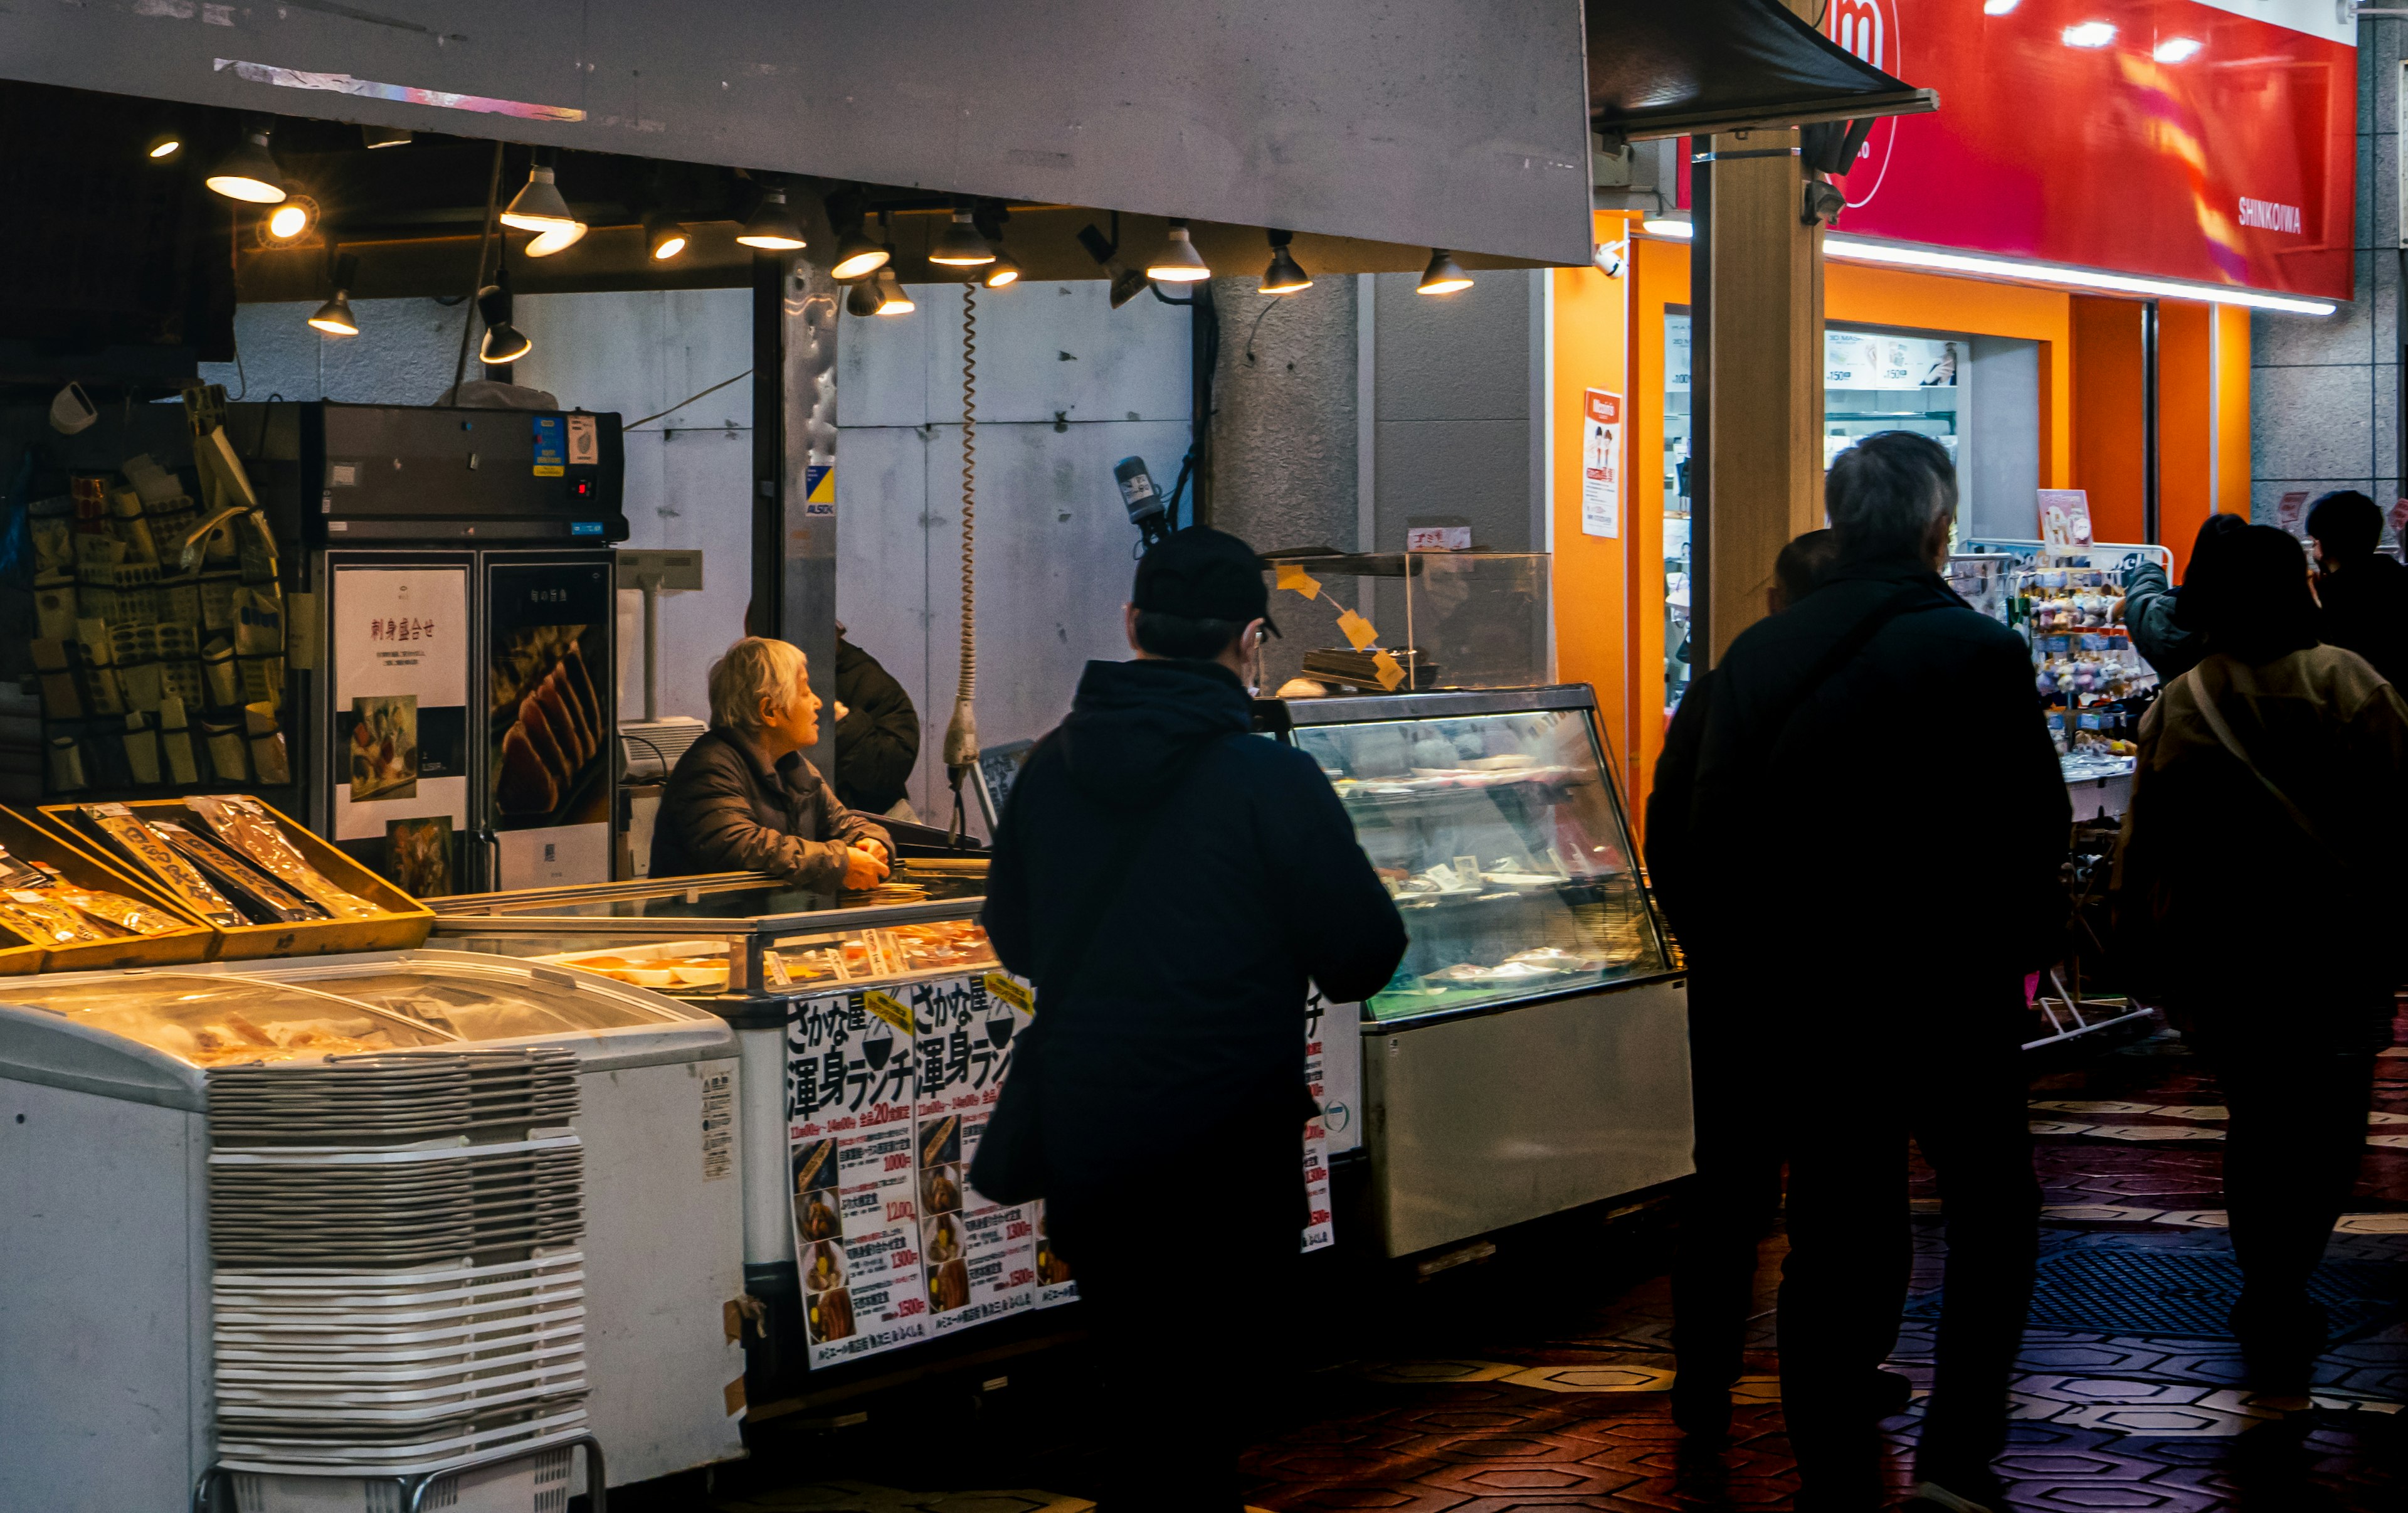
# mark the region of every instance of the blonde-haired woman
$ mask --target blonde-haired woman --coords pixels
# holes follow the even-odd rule
[[[709,672],[711,727],[681,757],[670,774],[652,836],[651,875],[657,877],[749,870],[779,876],[800,887],[824,892],[872,887],[889,872],[892,848],[885,829],[844,806],[802,752],[818,743],[821,700],[810,686],[805,654],[785,641],[749,637],[735,643]]]

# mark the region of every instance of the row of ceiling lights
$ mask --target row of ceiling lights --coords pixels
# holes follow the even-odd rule
[[[289,245],[318,223],[318,203],[289,189],[270,147],[272,123],[253,121],[204,180],[211,191],[237,202],[273,207],[262,223],[263,242]],[[851,288],[846,309],[855,315],[899,315],[916,309],[896,273],[890,215],[881,211],[882,241],[871,241],[857,211],[840,229],[830,275]],[[581,240],[590,227],[576,216],[558,188],[554,154],[539,147],[525,183],[497,217],[503,224],[531,233],[523,252],[529,257],[550,256]],[[1022,277],[1018,263],[977,223],[974,201],[958,197],[949,220],[931,242],[926,260],[940,267],[964,269],[988,288],[1008,287]],[[768,184],[736,241],[759,250],[801,251],[809,244],[782,185]],[[1182,218],[1171,220],[1163,247],[1144,268],[1147,278],[1159,282],[1191,283],[1212,277]],[[505,364],[527,353],[533,343],[510,324],[509,291],[491,285],[478,295],[489,329],[480,353],[486,363]],[[326,335],[350,338],[360,331],[348,300],[359,260],[347,253],[337,262],[335,293],[307,323]],[[1268,231],[1272,257],[1257,292],[1273,296],[1294,295],[1313,284],[1291,251],[1292,232]],[[687,227],[655,209],[642,223],[647,252],[654,262],[674,259],[692,243]],[[1434,249],[1416,289],[1423,295],[1444,295],[1469,288],[1472,281],[1445,249]],[[146,157],[163,162],[179,156],[185,143],[180,133],[163,133],[145,145]],[[363,127],[367,148],[407,145],[412,135],[404,129]]]
[[[2102,19],[2079,22],[2063,28],[2059,36],[2063,45],[2077,49],[2099,49],[2110,45],[2118,34],[2118,26]],[[2175,36],[2157,41],[2152,49],[2152,59],[2158,64],[2176,65],[2189,61],[2204,50],[2204,43],[2196,37]],[[1984,13],[1992,16],[2002,16],[2014,12],[2022,0],[1984,0]]]

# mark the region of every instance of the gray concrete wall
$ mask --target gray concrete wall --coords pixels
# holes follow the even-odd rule
[[[1120,610],[1130,591],[1136,540],[1111,472],[1121,456],[1140,454],[1167,489],[1187,445],[1190,376],[1188,312],[1145,296],[1111,310],[1105,282],[1026,283],[977,295],[978,728],[982,746],[1039,736],[1061,719],[1086,660],[1127,656]],[[838,333],[838,612],[854,642],[877,656],[911,694],[924,725],[921,761],[909,796],[923,816],[939,822],[951,810],[940,750],[959,673],[963,295],[960,285],[911,286],[917,311],[901,317],[844,318]]]
[[[1417,275],[1378,274],[1373,286],[1375,548],[1401,551],[1408,524],[1426,517],[1458,516],[1469,520],[1475,546],[1497,550],[1544,550],[1548,542],[1537,489],[1543,429],[1533,419],[1541,389],[1533,375],[1545,340],[1534,306],[1535,273],[1482,272],[1472,288],[1443,297],[1419,295]]]
[[[1256,294],[1260,277],[1215,279],[1212,285],[1222,324],[1211,439],[1214,462],[1213,523],[1264,551],[1312,545],[1348,551],[1358,549],[1358,372],[1357,277],[1325,274],[1300,294],[1275,297]],[[1176,469],[1160,479],[1167,487]]]
[[[2315,495],[2340,488],[2363,489],[2386,507],[2401,494],[2398,446],[2400,245],[2398,87],[2408,24],[2395,18],[2360,21],[2355,301],[2329,318],[2258,312],[2252,319],[2252,515],[2261,523],[2274,524],[2280,497],[2297,489]]]

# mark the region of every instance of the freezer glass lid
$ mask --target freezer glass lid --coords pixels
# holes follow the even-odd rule
[[[627,1001],[569,985],[521,979],[518,973],[480,973],[466,968],[414,964],[408,967],[327,979],[324,987],[439,1033],[470,1042],[485,1042],[572,1031],[588,1031],[674,1022],[668,1015],[655,1013]]]
[[[0,988],[0,1001],[29,1004],[74,1016],[77,1022],[120,1035],[204,1068],[456,1044],[454,1037],[437,1029],[325,993],[239,977],[163,973],[96,978],[23,978]]]
[[[973,901],[985,896],[985,870],[915,871],[907,865],[875,890],[831,896],[777,885],[765,886],[756,878],[713,882],[667,880],[649,888],[613,889],[608,897],[580,898],[543,893],[517,899],[507,893],[453,897],[434,901],[433,908],[442,916],[555,917],[566,919],[683,919],[731,922],[765,917],[934,901]]]

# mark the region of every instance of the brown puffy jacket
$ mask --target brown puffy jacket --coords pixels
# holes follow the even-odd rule
[[[872,840],[893,850],[885,829],[842,804],[813,766],[797,753],[770,765],[753,743],[737,732],[714,726],[683,755],[671,772],[653,830],[650,874],[656,877],[744,871],[769,873],[813,891],[835,892],[841,887],[846,845]]]

